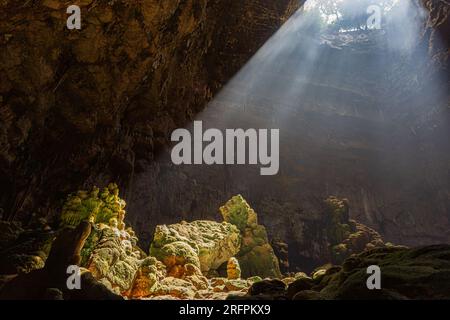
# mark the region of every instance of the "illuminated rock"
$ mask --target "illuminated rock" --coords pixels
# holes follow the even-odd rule
[[[184,222],[178,224],[157,226],[152,244],[150,250],[150,255],[154,256],[164,263],[167,267],[169,272],[178,265],[182,266],[188,263],[200,268],[205,273],[211,270],[215,270],[239,251],[241,241],[238,229],[232,224],[225,222],[220,223],[212,221],[195,221],[190,223]]]
[[[119,190],[116,184],[111,183],[108,186],[101,190],[95,187],[90,192],[86,191],[79,191],[73,194],[69,195],[63,207],[61,215],[61,224],[76,226],[82,221],[88,221],[96,223],[112,223],[120,229],[123,229],[125,213],[124,209],[126,205],[125,201],[119,197]]]
[[[164,279],[166,275],[166,270],[164,264],[153,257],[149,257],[144,260],[139,269],[137,273],[134,281],[133,286],[129,294],[130,298],[139,298],[148,297],[156,289],[158,282]]]
[[[106,284],[116,293],[125,295],[132,287],[136,274],[141,266],[141,252],[131,244],[131,236],[126,232],[121,232],[116,228],[112,228],[105,225],[96,225],[87,240],[82,252],[83,259],[86,267],[96,279]]]
[[[244,277],[256,276],[267,277],[281,277],[278,260],[274,253],[273,249],[269,243],[266,230],[264,226],[258,224],[257,215],[241,195],[238,195],[229,200],[224,206],[219,208],[224,220],[237,226],[241,233],[242,241],[241,247],[239,253],[235,256],[238,260]]]
[[[229,259],[227,265],[227,277],[229,280],[234,279],[240,279],[241,275],[241,271],[238,260],[235,258],[233,257]]]

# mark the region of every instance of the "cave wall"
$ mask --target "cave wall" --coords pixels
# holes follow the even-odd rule
[[[166,144],[169,133],[175,128],[182,126],[201,110],[213,95],[275,31],[298,6],[299,2],[292,0],[253,0],[242,2],[202,0],[146,1],[72,1],[82,7],[82,30],[69,31],[66,27],[66,3],[54,0],[28,2],[0,1],[0,206],[3,219],[28,219],[30,215],[49,216],[57,215],[62,200],[67,193],[91,184],[104,184],[111,180],[117,181],[125,192],[133,176],[139,172],[139,159],[151,160],[154,154]]]

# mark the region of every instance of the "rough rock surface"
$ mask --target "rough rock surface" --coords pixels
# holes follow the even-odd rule
[[[219,223],[212,221],[195,221],[190,223],[184,222],[178,224],[157,226],[152,244],[151,243],[150,254],[155,257],[164,262],[166,266],[170,269],[182,266],[187,263],[191,263],[200,268],[202,272],[207,273],[211,270],[216,270],[224,263],[238,252],[241,245],[241,238],[238,230],[233,224],[226,222]]]
[[[231,280],[240,279],[241,277],[241,271],[239,263],[237,259],[233,257],[229,259],[227,263],[227,279]]]
[[[248,292],[247,298],[254,296],[270,299],[319,300],[343,299],[347,300],[352,299],[375,299],[400,300],[417,299],[450,299],[450,245],[435,245],[411,249],[400,247],[388,247],[371,249],[347,259],[342,266],[329,266],[325,269],[318,270],[310,277],[302,277],[291,283],[285,292],[282,283],[275,284],[267,281],[253,285]],[[370,265],[378,265],[381,270],[382,290],[369,290],[366,284],[368,276],[367,269]]]
[[[142,263],[139,269],[136,274],[132,289],[129,294],[129,297],[137,299],[149,296],[155,289],[155,287],[159,281],[163,280],[166,276],[166,268],[164,264],[153,257],[147,257]]]
[[[279,267],[279,262],[269,242],[265,227],[258,223],[257,215],[241,195],[237,195],[232,198],[219,209],[224,220],[234,225],[240,230],[242,241],[239,252],[236,256],[240,265],[243,277],[259,276],[264,277],[280,277],[281,273]]]
[[[98,226],[92,231],[90,237],[96,238],[96,243],[93,243],[93,249],[87,261],[85,266],[92,274],[99,281],[118,294],[124,294],[131,289],[135,279],[135,276],[142,263],[141,258],[141,252],[133,247],[131,240],[131,236],[126,232],[121,232],[116,228],[105,226]]]
[[[53,243],[48,257],[43,268],[14,276],[7,280],[0,290],[0,299],[16,300],[29,299],[35,300],[46,299],[58,299],[62,298],[67,299],[122,299],[122,297],[114,294],[103,285],[93,278],[89,272],[83,272],[81,276],[81,290],[68,290],[67,285],[67,269],[69,265],[79,265],[81,262],[81,250],[91,230],[91,225],[87,222],[82,222],[76,228],[62,230]]]
[[[60,217],[62,225],[78,225],[82,221],[90,221],[94,223],[104,223],[108,224],[113,223],[120,229],[124,229],[125,208],[126,204],[124,200],[119,197],[119,190],[117,185],[111,182],[109,185],[101,190],[95,186],[90,192],[82,190],[74,194],[69,195],[62,209],[61,217]]]
[[[330,197],[325,202],[326,209],[324,214],[328,216],[328,223],[326,227],[327,237],[331,251],[331,257],[330,262],[335,263],[342,263],[346,258],[355,253],[359,253],[367,249],[370,249],[376,247],[383,247],[384,243],[381,236],[374,230],[353,220],[349,219],[349,204],[347,199],[339,199],[335,197]]]
[[[27,273],[34,270],[43,268],[51,247],[51,245],[56,235],[45,222],[29,226],[24,228],[20,222],[12,222],[0,221],[0,274],[8,274]]]

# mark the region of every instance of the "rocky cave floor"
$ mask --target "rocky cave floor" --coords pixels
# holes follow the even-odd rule
[[[330,197],[325,201],[329,223],[326,232],[329,245],[329,263],[318,267],[309,274],[302,272],[281,272],[289,263],[277,258],[269,240],[264,226],[258,224],[257,214],[241,196],[235,196],[220,208],[223,221],[197,221],[157,226],[148,253],[139,248],[136,234],[125,222],[125,202],[120,198],[117,186],[112,184],[101,190],[80,191],[68,196],[58,222],[50,223],[40,218],[25,226],[17,222],[0,222],[0,299],[219,299],[291,299],[298,300],[363,299],[450,299],[450,245],[440,245],[412,248],[385,243],[377,232],[348,218],[349,204],[345,199]],[[382,273],[382,290],[367,290],[367,267],[371,265],[379,265]],[[69,290],[67,267],[71,265],[80,265],[80,290]]]

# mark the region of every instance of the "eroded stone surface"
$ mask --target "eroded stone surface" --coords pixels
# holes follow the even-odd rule
[[[165,263],[168,268],[172,268],[177,265],[183,265],[187,263],[192,263],[206,273],[211,270],[215,270],[232,257],[239,251],[241,244],[241,237],[238,230],[234,225],[227,222],[220,223],[212,221],[195,221],[188,223],[186,222],[177,224],[157,226],[155,233],[154,239],[151,246],[150,253]]]

